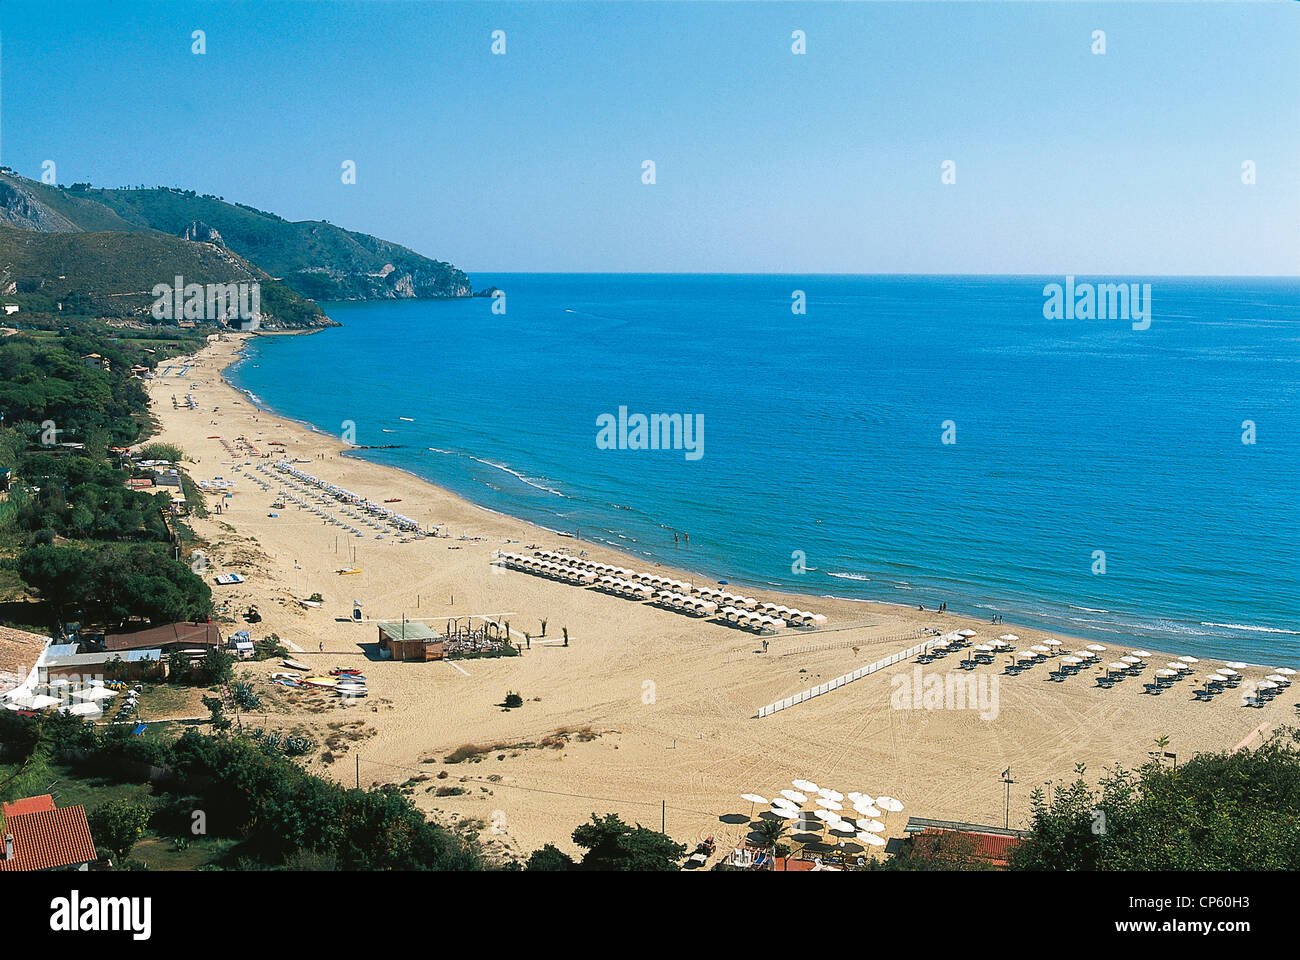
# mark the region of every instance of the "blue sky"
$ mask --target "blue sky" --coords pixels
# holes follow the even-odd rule
[[[5,0],[0,12],[3,63],[0,161],[33,178],[51,158],[62,183],[178,185],[224,196],[296,219],[320,219],[383,236],[481,275],[495,271],[886,272],[1097,274],[1300,274],[1300,3],[550,3],[58,3]],[[193,29],[206,30],[207,54],[189,52]],[[1106,30],[1106,55],[1089,52],[1092,30]],[[507,31],[507,55],[489,53],[496,28]],[[807,32],[807,55],[790,53],[795,28]],[[357,163],[357,184],[339,182],[343,160]],[[1242,161],[1255,161],[1258,183],[1241,184]],[[657,184],[640,183],[645,159],[657,163]],[[939,181],[944,160],[956,162],[956,184]]]

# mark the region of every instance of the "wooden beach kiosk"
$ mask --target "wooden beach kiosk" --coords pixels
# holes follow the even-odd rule
[[[423,622],[400,621],[378,623],[380,650],[388,652],[392,660],[413,661],[422,661],[440,660],[445,658],[445,637],[437,633]]]

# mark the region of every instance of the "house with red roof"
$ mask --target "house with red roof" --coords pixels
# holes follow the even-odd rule
[[[0,805],[0,831],[3,835],[0,851],[0,871],[86,870],[98,859],[83,806],[56,808],[51,795],[39,795]]]
[[[907,842],[929,859],[979,862],[998,868],[1007,868],[1013,850],[1031,834],[1027,831],[960,822],[911,817],[904,829]]]

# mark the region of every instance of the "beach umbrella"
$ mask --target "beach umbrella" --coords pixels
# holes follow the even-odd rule
[[[820,788],[817,793],[824,799],[835,801],[841,801],[845,799],[844,795],[830,788]]]
[[[1225,664],[1228,668],[1242,669],[1247,669],[1248,665],[1246,663],[1238,661],[1232,661]]]
[[[819,789],[818,784],[805,779],[797,779],[793,781],[793,786],[798,790],[810,793],[816,793]]]
[[[1129,655],[1119,658],[1122,662],[1131,666],[1141,663],[1141,661],[1138,657]]]
[[[1267,679],[1281,685],[1289,685],[1291,681],[1283,675],[1276,673],[1267,675]]]
[[[1100,653],[1105,651],[1108,649],[1104,646],[1099,644],[1090,644],[1086,646],[1088,650]]]
[[[883,815],[881,810],[871,804],[854,805],[855,812],[865,817],[873,818],[877,818]]]
[[[767,804],[769,801],[764,797],[755,793],[747,793],[741,795],[741,799],[745,800],[753,804]]]
[[[1292,676],[1296,675],[1297,671],[1288,667],[1278,667],[1280,668],[1275,668],[1276,672],[1285,676]]]
[[[1051,648],[1042,644],[1038,644],[1031,647],[1033,651],[1046,654],[1049,653]]]
[[[820,798],[815,801],[816,805],[830,811],[838,811],[843,809],[842,803],[824,798]]]
[[[1279,685],[1275,682],[1267,679],[1257,682],[1256,687],[1262,689],[1276,689]]]
[[[972,638],[977,636],[977,632],[971,629],[968,628],[957,631],[958,635],[965,638]]]
[[[1177,658],[1180,662],[1188,664],[1195,664],[1200,662],[1198,659],[1187,655],[1184,655]]]
[[[1052,638],[1044,641],[1045,644],[1052,647],[1058,647],[1063,646],[1063,641],[1058,639]]]
[[[800,811],[792,807],[773,805],[770,812],[779,818],[787,820],[796,819],[801,816]]]
[[[856,835],[858,839],[869,845],[876,846],[886,846],[886,841],[876,834],[864,831]]]
[[[999,639],[1004,641],[1011,642],[1018,642],[1020,639],[1018,635],[1011,634],[1000,635]]]
[[[1217,669],[1213,672],[1226,676],[1237,676],[1239,675],[1237,671],[1226,667]]]
[[[890,812],[898,812],[902,811],[904,807],[902,803],[896,799],[888,796],[876,797],[876,806],[885,811]]]
[[[1009,645],[1006,642],[999,638],[1000,639],[995,639],[989,642],[988,646],[995,648],[1001,648]]]
[[[865,819],[858,821],[857,826],[859,830],[863,832],[878,833],[882,832],[886,829],[886,825],[878,819]]]
[[[856,804],[865,798],[868,800],[873,799],[858,791],[851,791],[846,794],[846,797],[851,803]]]
[[[985,652],[992,652],[995,648],[989,644],[985,644],[981,644],[975,645],[974,649],[978,651]]]
[[[1081,657],[1070,655],[1062,658],[1063,662],[1071,664],[1078,664],[1083,662]]]
[[[1178,671],[1167,668],[1162,668],[1155,671],[1156,676],[1164,677],[1177,676]]]
[[[833,811],[825,809],[819,809],[812,812],[814,817],[827,823],[841,822],[842,818],[839,814]]]
[[[1131,655],[1141,658],[1147,658],[1153,655],[1149,651],[1143,650],[1131,650]]]
[[[781,791],[781,795],[788,800],[798,804],[802,804],[808,802],[808,797],[804,794],[794,790],[785,789]]]
[[[842,834],[854,834],[856,830],[854,826],[846,821],[841,821],[830,824],[828,828],[834,832]]]

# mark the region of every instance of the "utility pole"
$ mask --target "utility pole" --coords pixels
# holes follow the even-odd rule
[[[1004,828],[1009,830],[1009,795],[1010,787],[1015,781],[1010,776],[1010,766],[1001,774],[1001,779],[1005,786]]]

